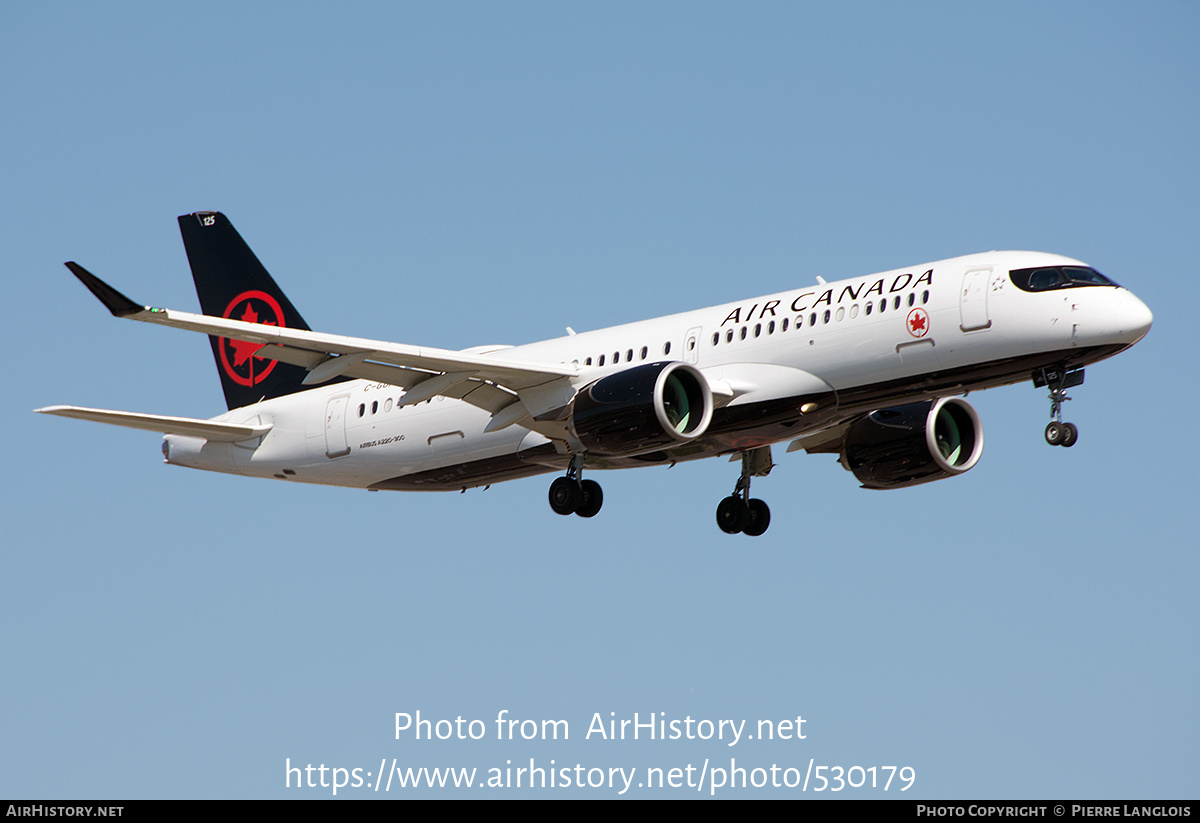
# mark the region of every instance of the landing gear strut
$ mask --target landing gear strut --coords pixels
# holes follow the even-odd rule
[[[716,520],[720,529],[729,534],[743,533],[752,536],[761,536],[770,525],[770,510],[764,500],[749,498],[751,476],[766,476],[773,466],[769,446],[742,452],[742,470],[733,493],[719,502],[716,512]]]
[[[558,478],[552,482],[549,491],[549,502],[552,510],[561,515],[575,514],[587,518],[595,516],[601,509],[603,502],[603,494],[600,485],[594,481],[581,479],[583,459],[581,455],[574,455],[566,476]]]
[[[1072,446],[1078,441],[1078,429],[1074,424],[1062,421],[1062,405],[1071,398],[1066,395],[1066,389],[1084,383],[1084,369],[1068,371],[1063,367],[1048,367],[1033,372],[1033,380],[1035,387],[1048,387],[1050,392],[1051,410],[1051,421],[1046,427],[1044,434],[1046,442],[1051,445]]]

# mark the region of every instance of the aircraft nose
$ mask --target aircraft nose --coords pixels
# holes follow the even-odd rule
[[[1138,298],[1126,290],[1122,316],[1123,331],[1129,335],[1131,344],[1140,341],[1149,331],[1153,322],[1153,316],[1151,310]]]

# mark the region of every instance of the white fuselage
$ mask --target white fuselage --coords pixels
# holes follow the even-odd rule
[[[1152,322],[1148,308],[1130,292],[1114,285],[1032,292],[1015,288],[1008,271],[1036,266],[1084,265],[1069,258],[1034,252],[993,252],[962,257],[839,282],[823,283],[738,302],[520,346],[469,351],[516,360],[575,366],[574,389],[642,363],[676,359],[696,366],[719,396],[734,398],[724,407],[725,423],[668,456],[673,460],[686,460],[794,439],[890,404],[1027,380],[1032,368],[1066,362],[1075,367],[1113,355],[1143,337]],[[267,435],[237,444],[169,434],[163,447],[168,463],[245,475],[368,488],[399,477],[397,488],[459,489],[560,468],[569,460],[570,443],[551,450],[552,438],[519,424],[484,432],[493,416],[476,406],[443,395],[402,407],[403,390],[385,383],[350,379],[229,411],[215,421],[272,425]],[[837,413],[808,422],[798,410],[788,421],[759,425],[736,410],[817,390],[837,393]],[[596,469],[643,464],[625,461],[588,460]],[[427,484],[404,485],[403,477],[437,476]]]

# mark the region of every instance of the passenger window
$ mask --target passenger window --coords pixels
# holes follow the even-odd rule
[[[358,408],[358,415],[360,418],[364,416],[365,412],[365,404],[360,404]]]
[[[922,295],[922,303],[924,304],[928,302],[929,298],[929,291],[925,290]]]
[[[873,303],[869,302],[865,306],[865,314],[868,315],[872,314]]]
[[[830,322],[831,314],[830,310],[826,309],[823,314],[823,324],[827,324]]]
[[[761,335],[762,327],[761,323],[755,325],[754,331],[754,335],[756,338]]]
[[[648,347],[642,346],[640,353],[640,359],[645,360],[648,355]]]
[[[901,304],[901,298],[897,295],[894,299],[894,304],[892,308],[899,309]]]
[[[734,338],[734,329],[729,329],[726,334],[726,342],[731,343]]]
[[[859,311],[859,307],[856,303],[851,306],[850,311],[850,315],[851,319],[857,318]]]
[[[719,343],[719,336],[720,338],[719,332],[715,332],[712,337],[712,345],[715,346]]]
[[[769,336],[774,333],[775,327],[775,321],[770,321],[768,324],[767,332]]]
[[[742,326],[740,330],[740,339],[745,340],[747,336],[748,330],[746,326]]]
[[[907,300],[907,304],[910,308],[914,305],[915,301],[915,293],[909,293]]]
[[[839,323],[844,319],[845,311],[844,307],[840,307],[836,311],[836,319]]]
[[[598,361],[598,365],[602,367],[605,363],[605,357],[604,355],[600,355]]]
[[[371,410],[372,416],[376,414],[378,410],[378,401],[373,401],[371,405]]]
[[[393,402],[391,398],[387,398],[385,402],[384,409],[385,413],[392,411]]]
[[[633,358],[633,351],[634,350],[631,349],[627,350],[626,362],[632,362]]]
[[[664,355],[668,355],[670,353],[671,345],[669,341],[664,344],[663,351]]]

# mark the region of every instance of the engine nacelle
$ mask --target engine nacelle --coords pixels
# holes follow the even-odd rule
[[[573,435],[591,452],[604,455],[632,455],[664,448],[694,439],[705,432],[712,418],[713,404],[711,389],[702,374],[691,365],[680,362],[656,362],[630,368],[595,381],[577,393],[571,404],[569,426]]]
[[[978,463],[983,447],[983,431],[977,412],[965,401],[958,398],[943,398],[936,401],[925,401],[873,412],[851,426],[844,441],[841,460],[867,489],[890,489],[916,485],[963,473]]]

